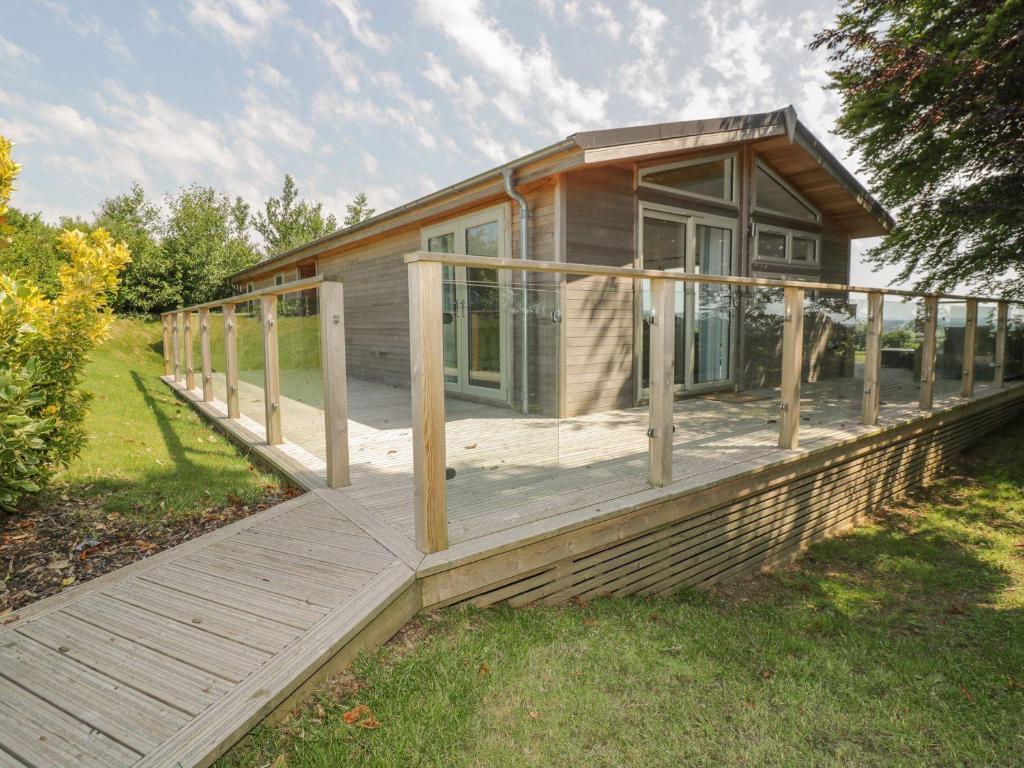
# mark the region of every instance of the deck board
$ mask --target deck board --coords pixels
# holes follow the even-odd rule
[[[28,607],[0,630],[0,766],[51,766],[208,765],[243,732],[261,720],[329,659],[357,637],[415,579],[414,571],[324,499],[310,495],[269,510]],[[405,622],[419,606],[407,600],[391,621]],[[288,537],[290,515],[296,515],[298,538]],[[314,512],[318,528],[301,528]]]

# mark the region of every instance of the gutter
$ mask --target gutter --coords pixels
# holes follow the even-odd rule
[[[525,270],[521,273],[522,287],[522,309],[521,332],[522,337],[521,388],[521,412],[525,415],[529,415],[529,313],[528,274]],[[505,190],[509,197],[519,205],[519,214],[520,259],[526,262],[529,258],[529,217],[530,213],[527,201],[515,188],[513,178],[513,168],[507,166],[501,170]]]

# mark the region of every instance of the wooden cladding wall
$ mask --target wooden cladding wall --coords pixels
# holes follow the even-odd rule
[[[1024,388],[968,404],[948,412],[931,415],[849,445],[819,451],[789,465],[731,481],[672,500],[633,511],[455,569],[452,573],[427,577],[424,586],[424,605],[469,602],[482,606],[504,601],[516,605],[534,602],[557,603],[576,596],[668,594],[685,587],[705,587],[787,561],[815,541],[843,531],[911,489],[933,479],[960,449],[1024,411]],[[746,492],[731,493],[733,486]]]
[[[564,416],[572,416],[604,409],[630,407],[634,402],[634,290],[632,281],[597,277],[568,277],[565,283],[564,304],[565,383]],[[622,267],[634,266],[636,213],[632,169],[609,166],[573,172],[566,175],[565,220],[565,253],[567,262]]]
[[[408,387],[410,382],[408,283],[404,254],[420,248],[419,231],[408,231],[366,246],[356,251],[320,263],[320,271],[324,274],[341,278],[344,283],[345,325],[347,369],[348,376]]]

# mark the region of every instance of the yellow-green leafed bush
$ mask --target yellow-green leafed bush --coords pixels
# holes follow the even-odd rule
[[[118,273],[131,258],[125,243],[115,243],[106,230],[99,229],[89,235],[79,231],[66,231],[59,237],[59,247],[70,257],[59,273],[60,290],[55,299],[46,299],[33,284],[0,274],[0,509],[11,511],[22,496],[40,489],[58,468],[65,465],[78,454],[84,439],[84,419],[90,395],[82,389],[82,372],[90,350],[105,337],[111,318],[108,301],[118,284]],[[0,144],[0,170],[6,149]],[[0,208],[6,200],[0,195]]]
[[[19,164],[14,162],[11,155],[12,146],[10,141],[0,134],[0,248],[9,243],[10,226],[5,222],[8,209],[8,205],[13,188],[13,183],[20,170]]]

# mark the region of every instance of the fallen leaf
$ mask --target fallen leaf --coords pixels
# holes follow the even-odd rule
[[[379,728],[380,724],[378,720],[371,715],[357,723],[358,727],[370,730]]]
[[[539,719],[539,713],[535,711],[530,711],[529,713],[529,717],[534,720]]]
[[[360,704],[343,714],[344,723],[351,724],[355,723],[366,716],[371,714],[370,708],[364,704]]]
[[[472,443],[468,444],[464,447],[467,449],[474,449],[477,447],[477,443]]]
[[[481,663],[478,669],[478,674],[482,677],[488,675],[490,670],[486,663]]]
[[[280,754],[273,762],[271,765],[271,768],[288,768],[287,760],[284,754]]]
[[[61,586],[66,587],[71,585],[75,582],[76,578],[74,575],[72,575],[62,579]]]
[[[969,703],[973,705],[975,702],[974,698],[966,688],[965,686],[961,685],[961,690],[963,694]]]

